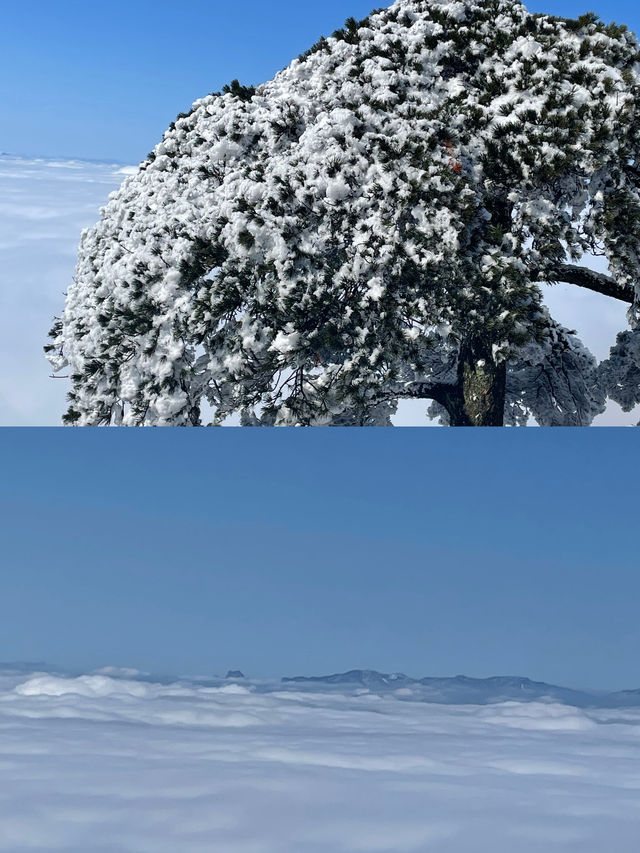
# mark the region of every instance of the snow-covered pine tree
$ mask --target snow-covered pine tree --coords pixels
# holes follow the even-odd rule
[[[73,424],[199,425],[203,399],[215,409],[215,423],[239,411],[244,424],[387,424],[400,398],[426,398],[447,423],[458,425],[524,424],[583,425],[604,409],[606,394],[628,409],[640,401],[640,116],[640,51],[637,39],[622,26],[601,24],[591,13],[575,21],[528,12],[518,0],[401,0],[323,39],[269,82],[254,89],[234,81],[225,91],[196,101],[190,113],[179,117],[149,157],[109,200],[98,225],[83,233],[75,278],[47,354],[56,370],[70,365],[73,386],[65,422]],[[575,336],[552,319],[543,305],[540,284],[561,280],[628,303],[630,330],[622,331],[608,361],[600,366]],[[584,253],[605,254],[611,273],[598,274],[580,265]]]

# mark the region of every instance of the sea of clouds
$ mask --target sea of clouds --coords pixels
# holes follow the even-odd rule
[[[127,168],[120,165],[63,160],[28,160],[0,155],[0,364],[0,425],[58,425],[66,408],[65,396],[69,388],[69,382],[50,379],[51,369],[42,352],[53,317],[60,314],[64,306],[64,294],[72,281],[81,231],[99,219],[99,209],[124,179]]]
[[[0,364],[0,425],[58,425],[66,407],[65,397],[70,385],[63,379],[50,379],[51,370],[42,352],[53,320],[63,310],[65,292],[72,281],[80,232],[99,218],[99,209],[133,169],[129,166],[68,160],[29,160],[0,154]],[[626,305],[573,286],[560,284],[545,290],[545,298],[555,319],[576,331],[599,360],[606,357],[618,331],[626,328]],[[394,421],[398,425],[424,425],[427,405],[424,401],[402,401]],[[624,413],[613,402],[595,424],[636,425],[640,412]]]
[[[486,705],[443,705],[421,702],[406,688],[383,695],[361,690],[298,689],[295,685],[226,680],[155,679],[108,668],[84,676],[9,670],[0,673],[0,852],[63,851],[67,853],[266,853],[529,853],[634,851],[640,834],[640,709],[583,710],[551,702],[503,702]]]

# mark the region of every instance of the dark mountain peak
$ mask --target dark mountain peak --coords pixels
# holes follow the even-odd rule
[[[285,677],[281,681],[305,684],[343,685],[354,687],[363,687],[383,693],[403,687],[412,687],[411,698],[415,700],[449,704],[484,704],[505,701],[530,701],[557,702],[578,707],[612,705],[611,696],[602,697],[588,691],[576,690],[533,680],[523,676],[511,675],[476,678],[459,674],[453,677],[436,677],[412,678],[402,673],[387,674],[372,670],[355,669],[346,672],[322,676],[305,676]],[[620,700],[620,704],[640,704],[640,690],[615,694]]]
[[[388,687],[397,687],[403,684],[415,683],[415,680],[402,673],[393,673],[389,674],[367,669],[354,669],[346,672],[323,676],[305,676],[283,677],[281,682],[304,682],[334,684],[348,684],[365,686]]]

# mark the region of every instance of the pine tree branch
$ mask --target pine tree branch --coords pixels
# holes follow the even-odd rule
[[[635,291],[632,286],[619,284],[611,277],[588,268],[565,264],[560,264],[553,270],[553,280],[577,285],[604,295],[615,298],[630,304],[634,304]],[[545,281],[544,274],[536,271],[535,280]]]
[[[450,395],[457,393],[457,386],[452,384],[444,383],[439,383],[421,382],[417,381],[403,385],[396,396],[404,398],[431,399],[444,405],[448,400]]]

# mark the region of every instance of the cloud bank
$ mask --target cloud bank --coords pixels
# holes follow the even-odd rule
[[[229,681],[157,681],[129,674],[107,675],[103,671],[75,677],[42,672],[4,672],[0,680],[0,852],[61,851],[68,853],[208,853],[219,850],[228,853],[429,853],[530,853],[566,851],[632,850],[640,833],[640,709],[585,710],[548,702],[505,702],[489,705],[439,705],[407,700],[407,691],[376,695],[364,689],[350,693]]]
[[[66,405],[67,381],[49,379],[51,371],[43,353],[52,319],[62,311],[65,292],[72,280],[81,230],[95,222],[110,192],[116,189],[125,178],[122,166],[70,161],[27,160],[0,155],[0,358],[4,367],[0,372],[0,425],[58,425]]]

